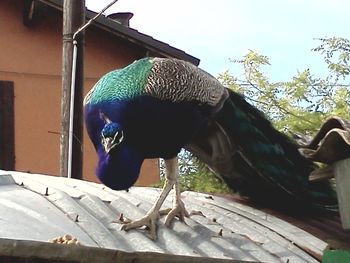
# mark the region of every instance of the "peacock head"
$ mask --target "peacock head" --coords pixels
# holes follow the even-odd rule
[[[107,154],[118,145],[123,141],[124,137],[123,132],[121,128],[117,123],[113,122],[103,114],[101,114],[101,118],[103,118],[105,122],[105,124],[102,130],[101,131],[101,143],[106,153]]]

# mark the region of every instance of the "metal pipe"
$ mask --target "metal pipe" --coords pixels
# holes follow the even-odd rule
[[[75,87],[76,74],[76,70],[77,50],[77,45],[78,43],[76,39],[79,33],[83,31],[85,29],[105,11],[119,0],[114,0],[105,7],[96,15],[91,19],[84,25],[77,30],[73,35],[72,42],[73,40],[73,50],[72,63],[71,86],[70,100],[69,123],[68,153],[67,176],[68,178],[72,178],[72,158],[73,136],[73,131],[74,109]]]
[[[69,130],[69,136],[68,141],[69,139],[68,152],[68,173],[67,177],[70,178],[72,177],[72,157],[73,137],[73,130],[74,110],[74,106],[75,90],[76,70],[77,50],[77,40],[73,38],[73,47],[72,68],[71,83],[70,104],[70,109]]]

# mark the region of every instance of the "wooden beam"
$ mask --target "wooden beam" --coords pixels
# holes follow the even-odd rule
[[[113,263],[130,263],[134,262],[155,263],[258,263],[251,261],[244,261],[228,259],[224,259],[201,257],[196,257],[166,254],[151,252],[127,252],[109,249],[84,246],[71,245],[43,242],[22,240],[4,239],[0,239],[0,262],[28,263],[29,262],[72,263],[72,262],[79,263],[87,262],[100,263],[108,262]]]
[[[75,31],[85,23],[85,0],[64,0],[63,11],[63,43],[62,66],[62,83],[61,106],[61,126],[60,149],[60,175],[66,177],[68,173],[68,157],[69,133],[69,110],[70,102],[72,65],[73,43],[72,38]],[[82,165],[83,153],[82,149],[83,137],[83,115],[82,111],[83,93],[83,56],[84,50],[83,46],[84,40],[84,33],[82,32],[77,39],[78,43],[77,46],[78,50],[77,54],[76,75],[75,88],[73,132],[73,146],[72,151],[73,155],[72,168],[72,177],[80,179],[82,178]]]

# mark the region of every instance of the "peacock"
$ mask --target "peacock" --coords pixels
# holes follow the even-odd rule
[[[202,161],[233,190],[257,200],[264,200],[268,203],[295,204],[334,212],[337,208],[336,195],[328,183],[309,182],[308,176],[315,169],[315,165],[300,154],[297,145],[285,135],[274,129],[270,121],[258,109],[246,102],[243,96],[226,88],[213,76],[191,63],[173,58],[142,58],[123,68],[109,72],[99,80],[84,98],[84,116],[86,129],[98,155],[96,174],[100,181],[107,186],[116,190],[128,189],[135,183],[139,175],[141,166],[144,160],[150,158],[163,158],[165,165],[165,184],[158,199],[144,217],[123,225],[124,230],[147,226],[150,230],[152,238],[156,239],[156,225],[161,207],[169,192],[174,188],[173,207],[166,217],[164,224],[168,225],[176,215],[183,221],[188,214],[180,197],[180,190],[178,180],[178,154],[182,148],[189,150]]]

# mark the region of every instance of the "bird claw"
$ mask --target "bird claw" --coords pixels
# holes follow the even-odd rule
[[[145,215],[145,216],[137,220],[135,220],[129,223],[125,223],[121,228],[121,230],[123,230],[128,231],[128,230],[137,228],[141,227],[146,226],[147,229],[149,229],[149,234],[148,236],[153,240],[157,240],[156,227],[157,229],[156,224],[159,217],[159,214],[156,212],[152,212]]]
[[[165,224],[168,228],[169,227],[171,222],[174,218],[176,216],[178,217],[180,221],[184,222],[185,217],[189,217],[189,213],[187,211],[183,202],[179,199],[178,199],[172,209],[170,209],[164,210],[169,212],[166,213],[167,215],[165,219]],[[163,211],[162,211],[163,214],[165,212]]]
[[[175,216],[179,218],[180,221],[184,221],[185,217],[189,217],[189,214],[185,208],[184,204],[181,200],[177,200],[173,207],[173,208],[159,211],[159,213],[155,211],[147,213],[145,216],[137,220],[130,222],[125,222],[121,228],[121,230],[127,231],[131,229],[134,229],[145,226],[149,231],[148,237],[153,240],[157,240],[157,227],[156,223],[160,215],[166,215],[165,222],[164,224],[169,227],[171,222]]]

